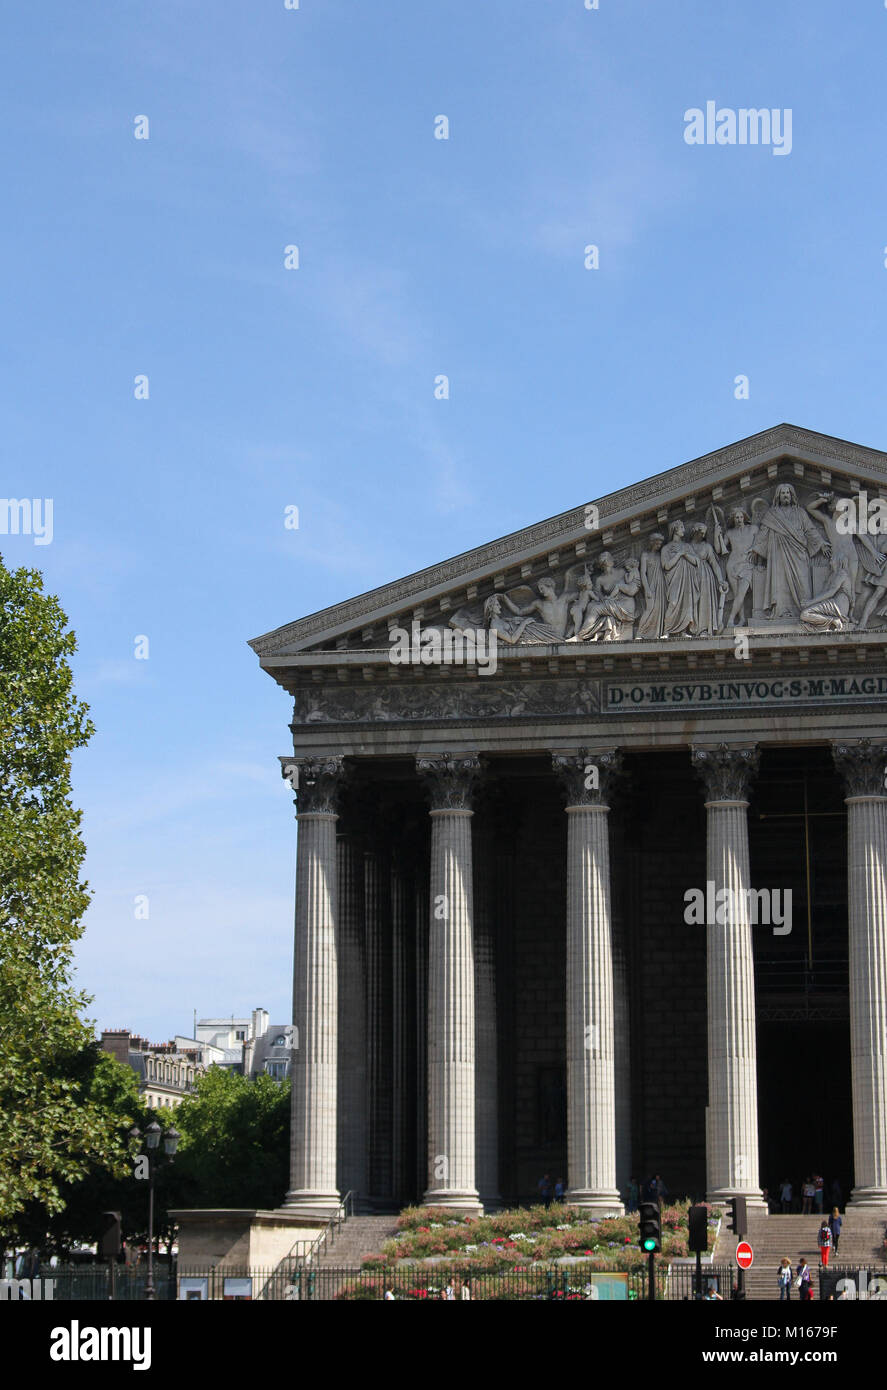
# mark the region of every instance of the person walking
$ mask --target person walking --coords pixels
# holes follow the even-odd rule
[[[538,1190],[544,1206],[547,1210],[551,1206],[553,1191],[550,1174],[545,1173],[538,1183]]]
[[[779,1297],[780,1301],[790,1301],[790,1297],[792,1280],[792,1268],[791,1263],[788,1257],[783,1257],[778,1270],[778,1275]]]
[[[825,1183],[824,1178],[820,1175],[814,1175],[813,1179],[814,1187],[814,1208],[817,1214],[822,1214],[823,1210],[824,1192]]]
[[[829,1218],[828,1224],[831,1230],[833,1248],[837,1258],[840,1235],[842,1226],[842,1218],[840,1214],[839,1208],[835,1206]]]
[[[804,1181],[802,1188],[802,1214],[810,1214],[811,1212],[815,1189],[812,1179],[808,1176]]]
[[[799,1291],[799,1297],[801,1301],[810,1301],[812,1297],[811,1276],[809,1267],[806,1258],[802,1257],[798,1266],[795,1282],[795,1286]]]
[[[793,1197],[793,1188],[790,1179],[786,1178],[782,1182],[780,1194],[781,1205],[783,1214],[791,1212]]]
[[[818,1238],[821,1260],[821,1266],[824,1268],[828,1266],[830,1250],[831,1251],[833,1238],[831,1229],[827,1221],[823,1219],[820,1229]]]
[[[566,1185],[563,1178],[559,1177],[556,1181],[554,1187],[554,1201],[558,1204],[562,1204],[564,1200],[566,1191]]]

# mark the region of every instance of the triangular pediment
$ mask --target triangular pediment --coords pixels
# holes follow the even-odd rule
[[[510,648],[650,641],[689,641],[746,628],[751,631],[850,631],[864,616],[869,629],[887,626],[887,590],[875,582],[886,565],[887,540],[872,523],[871,534],[844,534],[847,515],[862,517],[861,502],[876,510],[887,493],[887,454],[784,423],[478,548],[277,629],[249,643],[269,669],[306,661],[311,654],[368,653],[387,647],[393,629],[495,628]],[[819,598],[821,611],[813,614],[810,604]]]

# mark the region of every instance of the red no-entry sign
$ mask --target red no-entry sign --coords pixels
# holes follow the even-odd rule
[[[753,1262],[753,1251],[751,1246],[748,1242],[744,1241],[738,1244],[736,1251],[736,1261],[740,1268],[744,1270],[750,1267]]]

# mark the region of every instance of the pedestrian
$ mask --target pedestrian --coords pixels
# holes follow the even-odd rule
[[[821,1175],[814,1175],[813,1181],[814,1185],[814,1209],[818,1214],[822,1214],[823,1210],[824,1190],[825,1185],[824,1179]]]
[[[835,1206],[829,1218],[829,1225],[832,1235],[833,1248],[837,1257],[842,1224],[842,1218],[838,1206]]]
[[[390,1287],[386,1287],[383,1297],[383,1301],[395,1301],[395,1295],[393,1291]]]
[[[559,1204],[563,1203],[566,1191],[566,1185],[563,1178],[559,1177],[556,1181],[554,1187],[554,1201]]]
[[[462,1285],[461,1290],[460,1297],[462,1301],[471,1301],[471,1291],[470,1280],[466,1279]]]
[[[778,1270],[778,1284],[780,1292],[779,1297],[780,1301],[790,1301],[790,1296],[792,1280],[792,1268],[791,1263],[788,1257],[783,1257]]]
[[[451,1281],[446,1285],[444,1297],[448,1301],[455,1301],[455,1291]]]
[[[793,1197],[793,1188],[790,1179],[786,1178],[782,1182],[780,1194],[781,1205],[783,1214],[791,1212]]]
[[[811,1214],[815,1188],[812,1178],[808,1176],[804,1181],[802,1188],[802,1214]]]
[[[821,1260],[821,1266],[824,1268],[828,1266],[829,1256],[832,1246],[833,1237],[829,1223],[823,1218],[820,1229],[818,1238]]]
[[[546,1209],[551,1207],[553,1189],[550,1174],[545,1173],[537,1185],[540,1196]]]
[[[630,1179],[628,1195],[628,1212],[631,1213],[637,1210],[639,1201],[640,1190],[637,1178],[633,1176]]]
[[[799,1297],[801,1301],[810,1301],[812,1297],[811,1279],[810,1270],[806,1258],[802,1257],[798,1266],[795,1281],[795,1286],[799,1291]]]

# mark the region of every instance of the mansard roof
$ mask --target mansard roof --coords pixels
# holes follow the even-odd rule
[[[407,624],[416,616],[427,622],[447,622],[452,611],[489,593],[513,587],[591,559],[602,548],[638,552],[646,536],[681,516],[703,518],[711,505],[726,506],[783,478],[817,489],[833,485],[849,493],[867,486],[874,495],[887,495],[887,453],[785,423],[776,426],[459,555],[285,625],[252,640],[249,644],[268,668],[281,667],[289,656],[324,651],[377,649],[385,643],[392,623]],[[598,524],[592,530],[587,523],[597,510]]]

